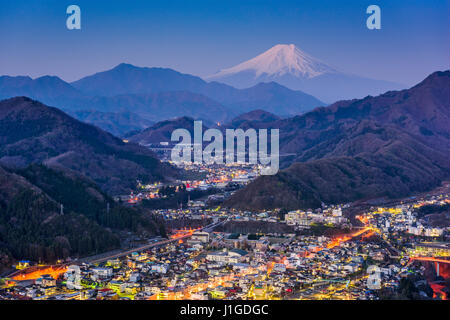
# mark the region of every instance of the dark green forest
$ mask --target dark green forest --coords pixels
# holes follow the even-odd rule
[[[28,180],[37,189],[22,188],[11,199],[0,203],[0,244],[1,249],[0,256],[3,263],[10,263],[12,259],[26,259],[34,261],[53,262],[58,259],[94,254],[120,247],[120,239],[118,235],[121,231],[129,231],[145,235],[165,234],[164,223],[143,209],[130,208],[114,202],[109,196],[104,193],[89,180],[51,169],[41,165],[31,165],[25,169],[14,172]],[[64,209],[61,215],[61,203]]]

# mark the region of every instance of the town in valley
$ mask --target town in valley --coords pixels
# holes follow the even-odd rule
[[[183,169],[190,172],[190,179],[167,184],[142,185],[139,181],[133,194],[120,196],[115,199],[133,206],[142,202],[169,199],[179,192],[188,193],[188,203],[179,202],[174,208],[154,209],[154,213],[164,219],[168,227],[167,237],[156,237],[144,239],[130,235],[125,248],[94,256],[67,259],[52,265],[44,265],[36,261],[18,261],[14,270],[1,279],[0,299],[64,300],[69,299],[83,300],[90,299],[163,300],[189,299],[202,300],[212,299],[229,300],[291,299],[300,300],[345,299],[358,300],[395,298],[404,295],[418,299],[447,299],[448,291],[450,245],[448,241],[450,228],[432,214],[450,206],[450,185],[446,184],[434,192],[399,200],[381,200],[377,203],[361,202],[336,205],[326,205],[314,210],[273,210],[254,212],[223,208],[219,205],[231,194],[258,176],[259,166],[239,165],[230,166],[202,165]]]

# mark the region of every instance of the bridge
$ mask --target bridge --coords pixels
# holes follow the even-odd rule
[[[440,263],[445,263],[450,264],[450,260],[442,259],[435,257],[418,257],[412,256],[414,257],[410,257],[410,259],[415,260],[424,261],[428,261]]]
[[[439,264],[441,263],[446,264],[450,264],[450,260],[443,259],[438,257],[424,257],[412,256],[411,258],[410,256],[410,261],[419,261],[434,262],[436,267],[436,273],[438,277],[440,274],[440,268]]]

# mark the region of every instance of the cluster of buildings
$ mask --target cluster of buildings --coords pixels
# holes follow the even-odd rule
[[[206,164],[192,164],[190,163],[183,166],[182,168],[190,171],[192,178],[173,182],[168,184],[158,182],[150,184],[143,184],[138,181],[137,185],[137,189],[133,192],[127,195],[116,196],[114,200],[126,202],[130,204],[136,204],[144,200],[159,199],[167,196],[161,194],[160,190],[165,187],[173,187],[176,191],[181,190],[180,186],[184,185],[186,191],[206,191],[210,189],[215,189],[224,192],[241,188],[253,180],[260,175],[261,168],[257,165],[241,164],[224,165]],[[194,201],[190,204],[193,206],[204,206],[206,203],[197,203]],[[223,200],[223,195],[212,195],[211,197],[222,197],[218,200]]]
[[[323,292],[323,286],[331,284],[346,284],[344,290],[354,298],[365,298],[367,289],[364,281],[356,276],[363,268],[365,254],[376,258],[385,251],[378,246],[365,244],[358,240],[345,242],[338,246],[326,248],[333,240],[325,237],[297,236],[293,234],[282,237],[263,235],[238,235],[197,231],[183,243],[173,243],[162,246],[158,246],[143,252],[135,252],[121,259],[112,259],[96,265],[85,264],[69,266],[56,277],[43,275],[34,280],[11,282],[0,291],[1,297],[15,299],[154,299],[266,299],[299,298],[312,299]]]
[[[398,232],[402,232],[416,236],[430,237],[430,238],[442,236],[446,231],[450,230],[450,227],[435,227],[426,225],[424,221],[418,217],[416,210],[421,207],[423,203],[419,204],[415,203],[413,204],[402,204],[392,208],[387,208],[379,207],[368,214],[368,215],[376,224],[382,230],[387,233]]]
[[[322,224],[343,225],[349,222],[347,218],[343,216],[342,210],[342,206],[330,206],[323,209],[319,209],[314,211],[310,210],[305,211],[301,210],[292,211],[288,212],[285,216],[285,220],[286,224],[294,226],[299,229],[309,228],[313,224]]]
[[[424,203],[443,204],[448,203],[448,197],[422,201],[414,201],[386,207],[373,208],[357,216],[363,226],[353,226],[350,233],[336,234],[332,236],[314,235],[304,231],[314,224],[323,224],[331,227],[352,226],[344,214],[345,206],[323,206],[321,210],[290,211],[283,218],[276,212],[244,212],[218,208],[214,209],[202,207],[179,210],[155,210],[167,220],[183,219],[231,222],[240,221],[244,223],[258,221],[291,226],[290,232],[229,233],[205,229],[193,231],[190,235],[170,242],[157,240],[156,245],[143,251],[135,252],[121,258],[110,259],[94,264],[81,263],[65,266],[63,270],[49,274],[40,274],[32,279],[28,277],[7,279],[1,283],[0,299],[133,299],[150,300],[185,299],[377,299],[380,289],[396,291],[402,279],[412,274],[424,274],[423,266],[413,263],[411,257],[439,257],[446,260],[450,255],[450,245],[445,241],[448,230],[413,233],[412,228],[434,229],[422,223],[417,211]],[[30,262],[24,261],[20,264],[21,272],[26,272]]]

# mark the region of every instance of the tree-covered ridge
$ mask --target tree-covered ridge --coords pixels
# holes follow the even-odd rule
[[[4,248],[16,259],[24,258],[36,261],[53,262],[57,259],[65,258],[76,255],[87,255],[115,248],[119,245],[119,238],[110,231],[102,227],[97,223],[80,214],[72,212],[60,215],[56,204],[43,194],[38,194],[29,190],[23,190],[9,202],[4,213],[0,217],[0,240]]]
[[[102,190],[111,194],[120,194],[127,193],[135,187],[137,179],[146,182],[161,181],[176,175],[176,170],[169,165],[161,163],[150,150],[133,143],[125,143],[120,139],[96,127],[77,121],[58,109],[49,107],[25,97],[19,97],[0,101],[0,163],[9,167],[24,167],[33,163],[44,163],[48,166],[74,172],[89,178],[99,185]]]
[[[69,257],[84,256],[102,252],[119,247],[120,243],[118,232],[123,231],[130,231],[142,234],[151,235],[164,233],[164,225],[148,212],[126,207],[114,202],[109,196],[104,193],[92,182],[85,178],[69,174],[40,165],[32,165],[26,168],[12,172],[0,168],[3,177],[0,184],[0,242],[1,246],[0,259],[4,263],[10,263],[15,259],[28,259],[34,261],[52,262]],[[61,215],[61,203],[64,209]]]

